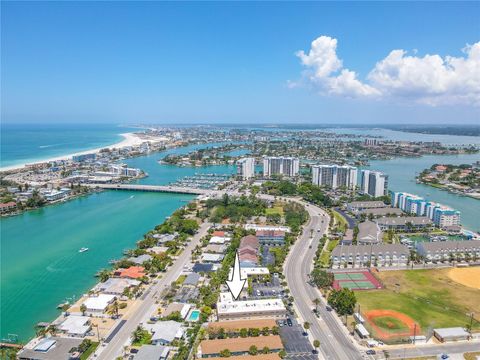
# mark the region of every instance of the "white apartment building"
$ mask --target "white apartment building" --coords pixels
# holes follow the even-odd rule
[[[243,180],[247,180],[254,177],[255,175],[255,159],[253,158],[243,158],[238,160],[236,164],[237,166],[237,176],[241,177]]]
[[[235,320],[258,319],[280,319],[285,317],[287,311],[281,299],[262,299],[242,301],[234,301],[230,293],[220,293],[220,300],[217,304],[217,314],[219,320]]]
[[[387,195],[388,187],[388,177],[389,176],[377,171],[366,170],[362,170],[361,173],[361,185],[360,185],[362,193],[367,194],[373,197],[379,197]]]
[[[334,189],[341,187],[345,187],[349,189],[355,189],[357,182],[357,168],[352,166],[344,165],[316,165],[312,167],[312,184],[319,186],[325,186]]]
[[[286,176],[291,177],[297,176],[299,172],[299,159],[291,157],[263,157],[263,173],[264,177],[270,177],[274,175],[282,175]]]

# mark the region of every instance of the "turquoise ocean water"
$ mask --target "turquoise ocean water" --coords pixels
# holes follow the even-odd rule
[[[124,127],[112,124],[23,124],[1,123],[1,160],[0,167],[7,167],[51,158],[105,146],[111,145],[123,139],[119,134],[128,132],[139,131],[139,129]]]

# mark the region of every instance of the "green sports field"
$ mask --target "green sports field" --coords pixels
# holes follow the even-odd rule
[[[436,327],[452,327],[459,326],[463,327],[470,322],[470,318],[465,314],[469,313],[480,314],[480,290],[464,286],[451,280],[447,275],[448,269],[387,271],[376,274],[386,288],[379,290],[371,290],[367,292],[357,291],[355,293],[362,312],[381,309],[395,310],[409,316],[420,325],[423,331]],[[473,320],[473,329],[480,330],[480,322]]]

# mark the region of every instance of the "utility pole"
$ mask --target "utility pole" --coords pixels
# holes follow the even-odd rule
[[[469,330],[471,336],[472,334],[473,318],[474,313],[472,311],[470,314],[470,325]]]
[[[416,338],[416,323],[414,323],[414,330],[413,343],[415,346]]]

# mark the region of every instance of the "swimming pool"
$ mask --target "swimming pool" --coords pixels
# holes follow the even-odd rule
[[[190,314],[187,319],[187,321],[191,322],[195,322],[199,320],[200,311],[198,310],[192,310]]]

